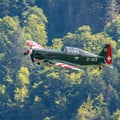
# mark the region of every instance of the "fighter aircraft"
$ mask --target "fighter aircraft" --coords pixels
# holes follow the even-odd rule
[[[86,66],[91,65],[91,66],[95,65],[99,66],[99,70],[100,69],[102,68],[100,67],[105,65],[111,68],[114,68],[111,66],[112,62],[112,48],[110,44],[106,44],[99,54],[97,55],[81,49],[72,47],[65,46],[62,50],[51,49],[47,49],[42,46],[39,44],[33,41],[27,40],[26,43],[26,45],[30,47],[24,54],[25,55],[30,55],[32,62],[38,64],[39,66],[41,62],[51,65],[52,65],[65,68],[68,69],[70,69],[78,71],[82,71],[84,70],[79,68],[83,66]],[[77,66],[78,66],[80,67],[76,67]]]

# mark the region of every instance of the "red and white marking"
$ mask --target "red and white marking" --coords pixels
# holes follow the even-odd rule
[[[45,60],[41,60],[34,58],[34,62],[36,63],[43,62]]]
[[[55,66],[63,67],[63,68],[75,70],[80,71],[84,71],[80,69],[70,65],[62,63],[56,63]]]
[[[108,49],[106,57],[106,64],[110,65],[111,63],[112,65],[112,48],[110,44],[108,45]]]
[[[44,49],[44,47],[37,43],[33,41],[27,40],[26,39],[26,44],[30,47],[38,48],[43,49]]]

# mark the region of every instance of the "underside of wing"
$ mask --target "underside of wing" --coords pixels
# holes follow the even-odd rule
[[[55,66],[62,67],[68,69],[79,71],[85,71],[81,69],[68,64],[62,63],[55,63]]]
[[[37,63],[38,64],[42,62],[48,64],[46,65],[51,65],[61,67],[67,69],[69,69],[77,71],[84,71],[84,70],[71,65],[65,63],[52,61],[46,60],[41,60],[34,58],[32,59],[34,59],[34,63]]]

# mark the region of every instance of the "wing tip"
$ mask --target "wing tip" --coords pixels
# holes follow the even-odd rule
[[[38,43],[34,41],[30,40],[26,40],[25,42],[27,46],[28,45],[30,47],[38,48],[43,49],[45,48]]]

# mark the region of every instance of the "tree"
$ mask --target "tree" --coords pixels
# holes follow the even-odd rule
[[[120,39],[120,15],[117,15],[116,19],[112,20],[112,22],[107,24],[105,27],[105,29],[104,29],[107,34],[111,37],[113,37],[111,38],[117,41]]]
[[[79,107],[77,115],[76,120],[91,120],[95,119],[95,114],[96,112],[93,106],[93,100],[90,99],[90,97],[88,97],[87,102],[83,102],[81,106]]]
[[[5,16],[9,14],[10,10],[9,12],[10,2],[10,0],[1,0],[0,7],[1,15],[0,13],[0,18]]]
[[[30,84],[29,77],[30,74],[28,68],[22,66],[19,70],[18,73],[17,78],[18,78],[16,82],[16,86],[18,87],[22,87],[26,86]]]
[[[27,97],[28,99],[28,90],[25,86],[21,88],[16,88],[15,91],[15,95],[14,96],[17,103],[19,103],[19,105],[22,105],[20,103],[24,103],[26,99]]]
[[[46,30],[46,28],[45,24],[47,23],[47,19],[43,12],[43,10],[35,6],[30,8],[25,12],[23,12],[23,20],[24,18],[23,25],[24,26],[23,29],[25,34],[24,39],[31,39],[43,45],[45,45],[47,42],[47,34],[45,30]]]
[[[61,49],[63,45],[62,42],[62,41],[63,40],[59,39],[55,38],[57,39],[53,39],[52,48],[55,49]]]
[[[111,120],[120,120],[120,110],[118,108],[113,114],[111,117]]]
[[[0,45],[1,47],[0,52],[3,57],[1,61],[0,61],[2,66],[0,67],[3,68],[4,74],[5,73],[9,74],[13,74],[11,71],[15,72],[15,70],[17,71],[19,66],[21,65],[19,64],[21,60],[20,59],[21,50],[22,46],[21,44],[22,38],[22,33],[20,29],[17,28],[21,27],[19,25],[19,21],[17,17],[12,18],[8,16],[7,16],[2,19],[0,19]],[[2,76],[5,77],[7,76],[2,73],[1,74]],[[16,69],[14,70],[9,70],[11,69]],[[4,69],[5,68],[7,67],[7,69]],[[15,77],[14,75],[12,76]]]
[[[30,74],[28,68],[22,66],[18,72],[18,75],[16,80],[16,84],[14,92],[15,92],[14,96],[14,100],[15,98],[16,102],[21,103],[25,102],[26,98],[30,97],[28,96],[29,92],[28,85],[30,84],[29,77]]]
[[[87,101],[88,102],[83,102],[78,109],[78,114],[77,112],[76,120],[92,120],[96,119],[94,120],[100,120],[98,119],[103,120],[109,120],[109,112],[107,108],[106,103],[104,101],[104,96],[101,94],[98,95],[98,96],[91,100],[89,95]]]
[[[21,17],[21,13],[31,6],[33,6],[35,4],[35,0],[1,0],[0,7],[1,12],[0,17],[4,17],[9,15],[10,16],[15,17],[13,16],[17,16]]]
[[[106,22],[110,22],[110,23],[114,20],[115,20],[118,14],[119,10],[117,4],[117,0],[110,0],[106,3],[108,4],[106,8]]]

